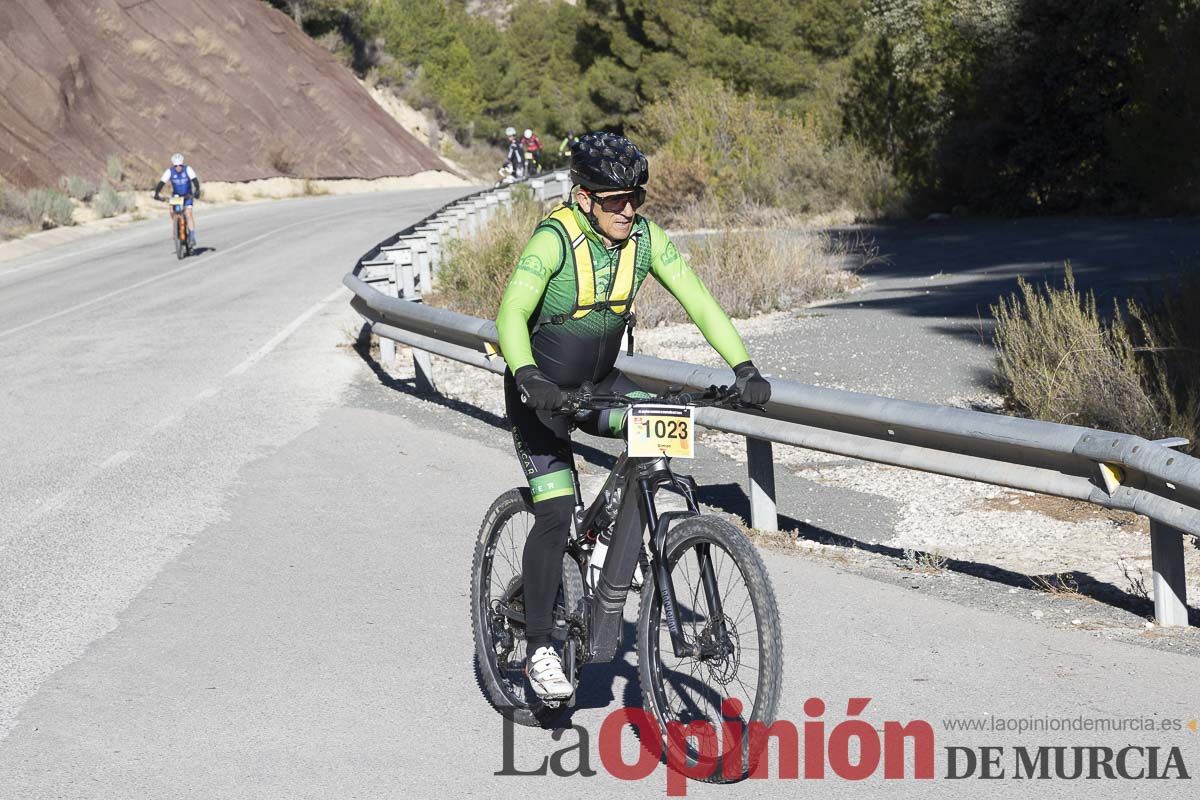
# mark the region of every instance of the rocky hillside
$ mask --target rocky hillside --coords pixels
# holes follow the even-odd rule
[[[377,178],[446,168],[439,158],[400,126],[372,100],[350,72],[300,30],[289,17],[256,0],[3,0],[0,4],[0,176],[19,186],[53,185],[62,175],[100,176],[110,155],[120,156],[136,183],[152,183],[175,151],[183,151],[205,179],[249,180],[280,175]]]

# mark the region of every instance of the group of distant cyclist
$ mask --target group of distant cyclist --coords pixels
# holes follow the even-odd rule
[[[510,126],[505,131],[507,142],[507,150],[504,161],[500,169],[500,183],[507,183],[538,175],[543,167],[543,149],[540,139],[533,130],[527,127],[519,138],[516,129]],[[563,159],[569,156],[571,148],[580,138],[575,133],[569,132],[563,138],[558,150],[558,156]]]

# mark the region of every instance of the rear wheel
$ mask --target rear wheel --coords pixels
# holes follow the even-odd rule
[[[654,716],[664,737],[665,754],[667,724],[708,721],[724,747],[726,736],[720,727],[727,722],[739,723],[745,733],[752,722],[770,725],[775,719],[782,678],[781,632],[776,598],[763,562],[755,547],[735,526],[719,518],[704,515],[683,520],[668,533],[663,554],[678,602],[677,615],[687,642],[707,648],[708,654],[676,657],[669,631],[663,616],[659,590],[650,576],[642,593],[637,633],[638,666],[646,710]],[[707,782],[728,782],[743,779],[753,766],[748,756],[748,742],[744,736],[740,756],[727,770],[720,758]],[[726,719],[721,704],[731,698],[741,704],[740,714]],[[723,626],[714,624],[712,589],[719,597]],[[706,587],[702,563],[711,562],[713,581]],[[699,752],[689,742],[686,753],[689,764],[695,762]]]
[[[521,569],[524,546],[534,522],[533,506],[527,489],[513,489],[500,496],[486,514],[479,533],[473,558],[471,613],[476,652],[477,677],[488,700],[497,710],[518,724],[537,727],[549,724],[562,712],[562,706],[546,706],[535,696],[525,676],[527,654],[524,622],[524,604]],[[562,584],[556,602],[555,619],[560,620],[576,609],[583,596],[582,578],[578,564],[568,555],[564,555]],[[520,621],[512,619],[505,611],[519,614]]]

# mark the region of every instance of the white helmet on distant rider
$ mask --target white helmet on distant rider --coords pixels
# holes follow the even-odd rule
[[[525,129],[524,134],[524,138],[528,139],[532,137],[533,133],[531,129]]]
[[[182,166],[185,162],[184,155],[177,153],[171,156],[171,164],[174,166]]]
[[[516,137],[516,129],[510,126],[506,128],[505,133],[507,137]]]

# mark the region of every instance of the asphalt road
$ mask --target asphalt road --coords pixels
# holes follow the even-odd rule
[[[0,268],[0,448],[6,464],[0,518],[0,768],[0,797],[475,797],[542,792],[565,797],[662,795],[667,783],[661,769],[642,782],[618,782],[601,766],[597,738],[607,714],[641,701],[631,652],[614,665],[588,667],[580,707],[563,734],[518,728],[512,738],[512,765],[526,772],[583,737],[593,777],[505,776],[504,728],[475,685],[467,608],[471,548],[480,518],[494,495],[520,482],[520,471],[496,420],[426,403],[386,381],[346,345],[354,325],[337,282],[354,256],[454,192],[302,200],[232,210],[201,219],[201,244],[217,248],[181,266],[169,252],[163,225],[136,227],[90,243],[86,259],[51,254]],[[1013,780],[1015,746],[1159,746],[1159,772],[1176,745],[1190,776],[1200,770],[1200,734],[1189,731],[977,732],[947,731],[947,719],[1006,718],[1187,721],[1200,716],[1194,659],[1052,629],[766,551],[784,619],[785,686],[779,715],[801,725],[808,697],[824,699],[829,731],[844,719],[849,697],[872,698],[862,718],[878,731],[886,721],[928,720],[936,734],[936,780],[779,780],[720,787],[689,784],[691,796],[871,796],[1194,797],[1191,780]],[[947,780],[947,747],[1004,746],[1004,780]],[[721,459],[711,453],[695,466],[702,479]],[[631,758],[636,746],[627,732],[622,747]],[[1145,752],[1132,758],[1133,770],[1147,766]]]
[[[179,262],[172,253],[165,220],[149,221],[0,266],[0,448],[5,468],[0,498],[0,731],[7,729],[17,708],[45,677],[78,658],[90,643],[114,628],[118,613],[206,527],[220,520],[240,469],[313,425],[323,410],[333,405],[350,371],[334,348],[348,334],[321,321],[347,305],[338,282],[357,254],[466,190],[438,190],[254,204],[198,213],[200,255]]]

